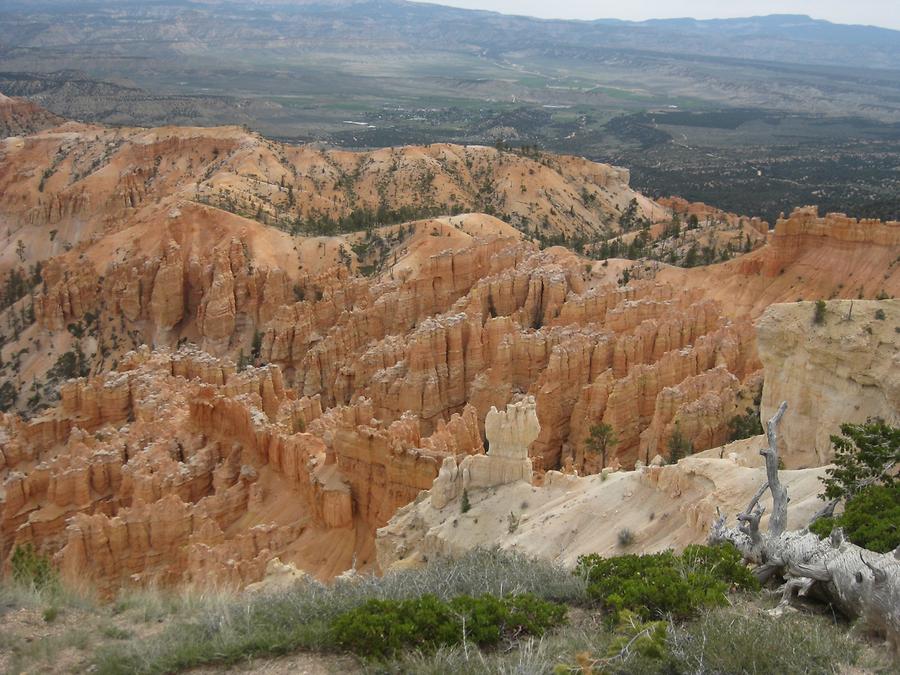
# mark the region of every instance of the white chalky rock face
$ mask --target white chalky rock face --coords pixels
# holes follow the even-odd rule
[[[485,430],[489,445],[487,455],[469,455],[458,464],[453,456],[445,458],[431,489],[431,503],[434,508],[442,509],[450,502],[458,498],[464,489],[493,487],[519,481],[532,482],[532,464],[528,454],[531,443],[538,437],[540,430],[534,398],[529,396],[518,403],[508,405],[503,413],[494,407],[486,415]]]
[[[834,455],[830,435],[840,433],[841,423],[864,423],[868,417],[880,417],[893,426],[900,425],[900,354],[895,326],[900,325],[900,300],[831,300],[826,303],[822,324],[814,323],[814,302],[771,305],[756,322],[759,354],[765,369],[765,382],[762,393],[761,418],[768,419],[784,399],[791,403],[783,422],[783,438],[779,450],[786,468],[821,466],[829,463]]]
[[[528,457],[528,448],[537,437],[540,432],[540,426],[536,412],[536,405],[533,397],[528,397],[518,403],[508,405],[505,412],[500,412],[494,407],[488,412],[485,421],[485,431],[489,445],[488,456],[493,457],[499,457],[513,459],[522,459]]]

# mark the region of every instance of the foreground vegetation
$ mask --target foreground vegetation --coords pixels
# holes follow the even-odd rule
[[[871,419],[863,424],[841,424],[841,436],[831,435],[831,441],[835,450],[834,467],[827,470],[822,498],[830,501],[832,512],[811,524],[810,530],[823,538],[829,535],[835,528],[840,527],[851,542],[869,550],[886,553],[900,547],[900,481],[895,470],[900,461],[900,428],[890,426],[880,419]],[[844,505],[843,512],[836,516],[832,515],[834,509],[840,502]]]
[[[348,574],[327,585],[308,577],[246,593],[131,591],[106,604],[63,586],[49,560],[28,544],[15,547],[9,560],[8,578],[0,581],[0,672],[94,672],[109,675],[171,673],[200,667],[219,668],[273,658],[313,660],[316,670],[404,673],[655,673],[671,675],[702,673],[782,673],[895,672],[887,654],[860,629],[841,619],[833,609],[819,614],[771,612],[780,593],[763,589],[730,542],[713,546],[691,545],[678,554],[671,551],[610,557],[582,555],[574,571],[512,552],[476,549],[458,560],[434,560],[421,569],[392,572],[381,577]],[[831,499],[832,511],[815,522],[812,529],[823,537],[840,525],[851,539],[871,550],[892,550],[897,544],[897,464],[900,459],[900,431],[878,419],[844,426],[832,439],[837,455],[823,482],[823,499]],[[843,501],[844,509],[836,517],[832,509]]]
[[[764,611],[775,603],[753,591],[755,582],[729,548],[695,546],[676,556],[670,553],[607,560],[587,555],[575,574],[548,562],[534,561],[514,553],[478,550],[457,561],[435,561],[425,568],[376,577],[356,576],[325,585],[310,580],[253,594],[140,592],[124,594],[111,604],[101,604],[62,588],[54,578],[29,578],[21,565],[19,578],[0,589],[0,670],[10,672],[170,673],[205,665],[215,668],[307,652],[325,669],[379,673],[738,673],[742,672],[835,673],[853,666],[860,672],[891,672],[879,652],[831,616],[790,615],[775,619]],[[32,568],[38,576],[47,571],[39,561]],[[20,553],[20,561],[37,559]]]

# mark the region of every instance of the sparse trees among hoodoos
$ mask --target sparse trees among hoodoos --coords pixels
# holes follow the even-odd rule
[[[669,463],[677,463],[679,459],[687,456],[693,453],[693,444],[685,437],[677,423],[668,443],[669,456],[668,459]]]
[[[604,423],[600,423],[591,427],[589,433],[585,446],[587,451],[600,456],[601,460],[601,469],[606,466],[608,452],[617,444],[618,440],[615,431],[609,424]]]

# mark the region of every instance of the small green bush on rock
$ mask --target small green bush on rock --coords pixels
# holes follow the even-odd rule
[[[59,615],[59,609],[56,605],[52,605],[46,608],[45,608],[42,614],[43,620],[47,623],[53,623]]]
[[[467,490],[464,488],[461,498],[461,502],[460,507],[463,514],[468,512],[471,508],[471,506]]]
[[[691,545],[679,556],[670,551],[646,555],[625,555],[607,559],[594,554],[580,557],[577,570],[586,575],[589,584],[587,593],[609,611],[613,622],[619,622],[625,609],[633,612],[643,620],[658,619],[669,614],[681,619],[695,616],[701,607],[724,604],[727,592],[733,588],[748,590],[758,590],[758,582],[741,560],[740,554],[731,544],[721,544],[714,547]]]
[[[824,300],[819,299],[815,303],[814,307],[814,311],[813,322],[820,325],[825,322],[826,308],[826,304]]]
[[[615,638],[611,641],[607,650],[607,657],[616,657],[628,651],[632,651],[645,657],[653,659],[660,659],[665,657],[667,653],[667,632],[668,624],[664,621],[656,621],[644,622],[634,613],[628,610],[623,610],[620,615],[619,622],[615,629]]]
[[[564,606],[541,600],[530,594],[498,598],[489,594],[478,597],[460,596],[446,602],[430,595],[408,600],[371,600],[336,617],[330,626],[336,644],[361,656],[385,658],[407,648],[430,650],[467,641],[482,647],[495,645],[503,638],[509,639],[523,634],[540,636],[548,629],[564,623],[567,611]]]
[[[731,418],[729,422],[729,441],[735,441],[755,436],[764,433],[759,416],[759,409],[747,408],[744,415],[736,415]]]

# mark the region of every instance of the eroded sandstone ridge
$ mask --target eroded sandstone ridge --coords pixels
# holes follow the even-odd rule
[[[438,556],[455,556],[480,545],[511,548],[574,566],[579,555],[597,552],[605,555],[648,552],[705,542],[717,516],[742,510],[767,477],[760,451],[768,442],[764,434],[685,457],[674,464],[638,464],[634,470],[605,470],[601,475],[579,476],[569,464],[560,471],[547,471],[541,486],[518,482],[492,486],[491,490],[472,488],[467,494],[469,509],[462,509],[458,491],[447,491],[443,471],[431,490],[401,510],[377,533],[376,546],[380,568],[415,565]],[[824,504],[819,498],[829,456],[828,435],[838,433],[842,421],[859,422],[875,414],[897,425],[900,408],[897,377],[900,372],[896,335],[900,320],[900,302],[894,301],[851,301],[832,301],[827,303],[824,321],[814,324],[812,302],[772,305],[756,324],[764,369],[763,416],[786,400],[796,400],[793,412],[784,413],[782,446],[787,468],[778,474],[789,492],[788,529],[802,528]],[[764,524],[772,511],[770,498],[766,498]],[[629,533],[627,546],[618,536],[623,530]]]
[[[701,271],[664,268],[655,276],[659,280],[702,289],[706,295],[720,300],[731,315],[746,314],[758,315],[772,303],[822,299],[874,299],[900,296],[900,259],[896,253],[900,244],[900,222],[852,218],[840,213],[830,213],[820,217],[816,206],[796,208],[789,216],[778,220],[766,246],[734,260]]]
[[[236,372],[235,366],[189,348],[174,353],[145,349],[129,354],[116,371],[95,378],[71,381],[62,388],[62,403],[57,409],[26,422],[14,417],[3,418],[0,466],[5,476],[0,525],[4,558],[14,543],[28,541],[54,554],[67,578],[89,579],[108,592],[127,582],[207,582],[242,585],[259,579],[268,561],[276,555],[328,576],[357,563],[361,569],[371,566],[371,529],[433,482],[442,460],[482,449],[472,408],[455,415],[433,433],[423,436],[415,419],[406,418],[388,426],[377,423],[366,403],[323,411],[318,398],[297,397],[285,384],[276,365]]]
[[[16,543],[31,542],[58,561],[67,575],[90,578],[108,593],[128,583],[252,583],[273,557],[324,577],[375,565],[374,532],[438,479],[432,498],[448,506],[468,486],[510,481],[517,490],[601,471],[602,458],[586,444],[592,427],[605,422],[616,434],[606,464],[628,468],[668,455],[676,433],[697,452],[722,446],[733,434],[733,419],[753,409],[764,381],[753,322],[772,302],[793,302],[805,292],[833,295],[872,298],[900,292],[895,223],[862,222],[800,209],[770,232],[760,223],[740,221],[732,234],[752,229],[759,249],[726,263],[687,270],[620,260],[591,261],[563,246],[544,246],[551,237],[617,235],[625,209],[644,214],[650,235],[663,229],[673,211],[630,191],[624,171],[572,157],[531,157],[487,148],[440,146],[348,153],[276,144],[239,129],[109,129],[68,123],[50,130],[0,141],[0,266],[5,288],[0,353],[0,482],[0,556],[5,562]],[[872,334],[890,350],[893,317]],[[802,322],[783,341],[803,343]],[[765,354],[794,367],[774,346]],[[503,417],[519,420],[505,439]],[[791,466],[806,461],[784,453]]]
[[[8,416],[4,446],[3,555],[17,542],[31,541],[58,557],[67,574],[92,576],[103,589],[152,578],[172,582],[213,578],[241,584],[256,581],[273,555],[323,574],[373,564],[373,531],[435,480],[442,465],[467,467],[465,455],[480,453],[486,415],[489,439],[495,414],[488,412],[530,393],[527,420],[514,442],[498,434],[486,461],[503,463],[502,476],[527,479],[532,461],[539,474],[571,461],[582,471],[598,470],[597,458],[584,455],[584,440],[591,423],[604,419],[619,431],[615,460],[627,465],[664,447],[675,426],[694,435],[697,450],[723,442],[729,422],[758,387],[758,361],[749,325],[726,319],[715,303],[652,281],[619,288],[565,249],[542,251],[517,239],[493,236],[427,257],[405,280],[348,278],[341,270],[309,280],[310,300],[290,300],[271,312],[258,337],[260,368],[246,367],[197,352],[140,349],[119,359],[115,370],[62,385],[60,405],[26,421]],[[243,264],[243,247],[227,243],[213,277],[227,275],[256,322],[268,294],[254,295]],[[196,295],[198,308],[212,305],[215,283]],[[145,305],[166,316],[180,303],[152,301]],[[159,268],[185,260],[173,246]],[[181,306],[189,305],[193,286],[182,287]],[[513,444],[531,458],[506,457]]]
[[[12,136],[18,136],[30,134],[62,124],[64,120],[58,116],[42,108],[28,99],[8,97],[0,93],[0,139]]]

